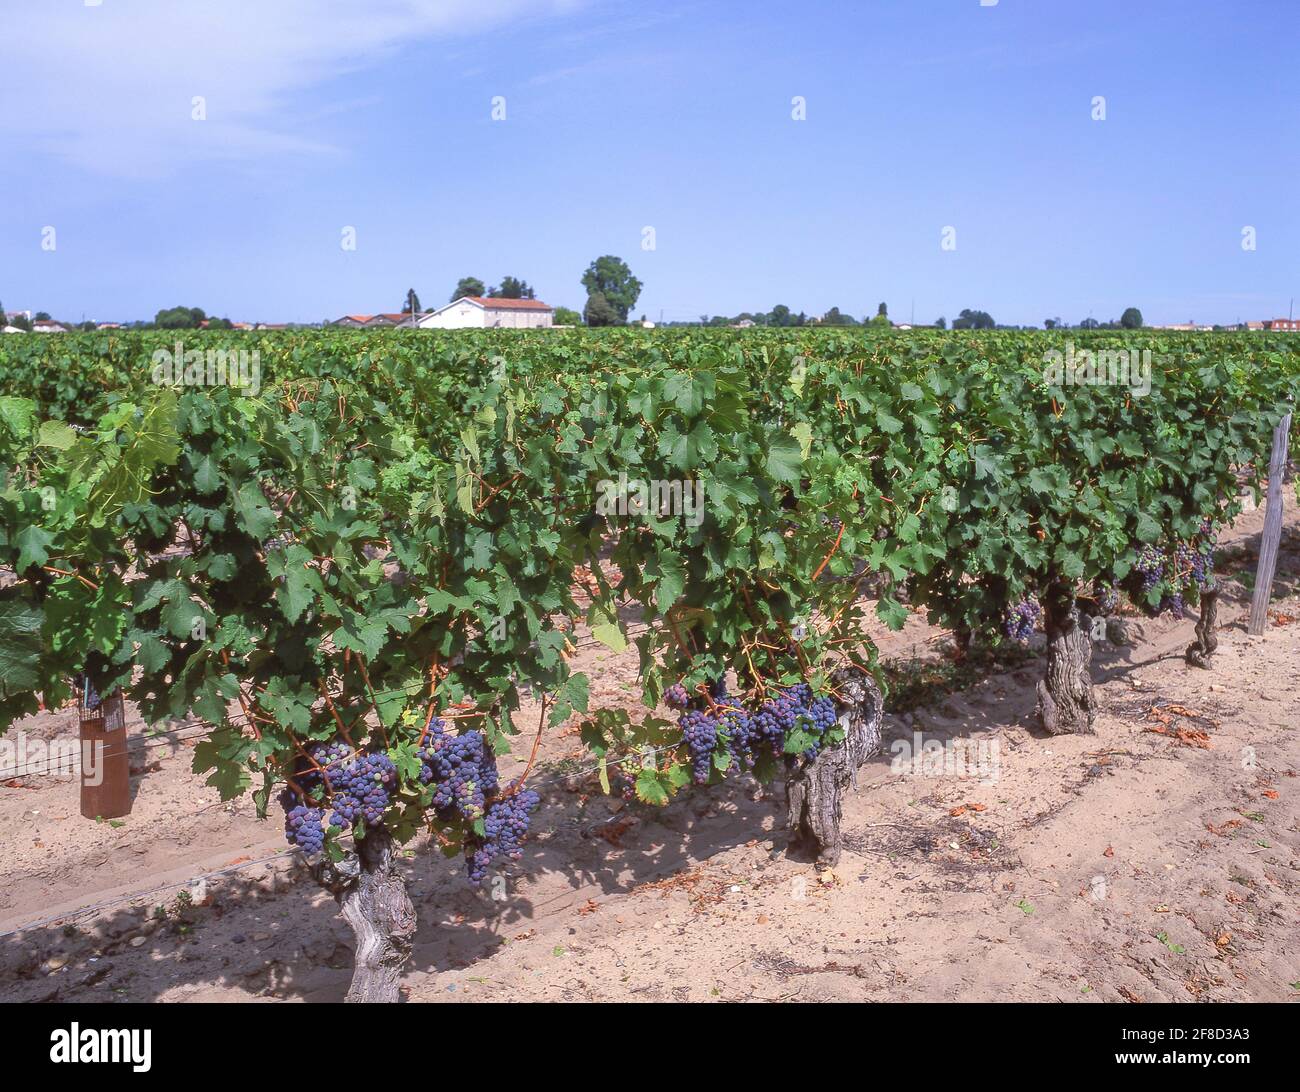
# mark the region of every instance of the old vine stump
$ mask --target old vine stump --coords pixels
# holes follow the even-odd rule
[[[787,763],[788,826],[792,834],[791,847],[805,849],[815,854],[818,866],[831,868],[838,862],[842,847],[841,825],[843,792],[851,785],[856,786],[857,771],[868,758],[880,752],[883,700],[879,689],[872,677],[851,668],[836,675],[834,683],[841,696],[839,724],[846,732],[844,742],[823,750],[810,762],[799,756],[788,756]]]
[[[1091,733],[1095,731],[1096,703],[1090,672],[1092,649],[1088,620],[1079,610],[1072,589],[1062,585],[1053,585],[1045,598],[1044,611],[1047,646],[1046,676],[1037,685],[1037,714],[1044,729],[1052,734]]]
[[[317,879],[334,894],[356,937],[354,975],[345,1000],[350,1003],[394,1003],[398,1001],[402,969],[410,955],[416,924],[416,913],[397,865],[391,836],[383,828],[370,830],[357,844],[357,854],[337,864],[328,864],[319,869]]]
[[[1206,590],[1201,593],[1199,618],[1195,628],[1196,640],[1187,647],[1184,660],[1190,665],[1208,669],[1211,665],[1210,659],[1218,645],[1216,631],[1218,590]]]

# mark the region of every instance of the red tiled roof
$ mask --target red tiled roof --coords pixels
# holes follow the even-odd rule
[[[464,299],[489,309],[498,310],[533,311],[553,311],[552,307],[539,300],[501,298],[485,297],[464,297]]]

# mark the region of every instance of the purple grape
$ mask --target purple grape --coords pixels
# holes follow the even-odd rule
[[[522,855],[522,842],[529,829],[531,814],[541,800],[533,790],[524,790],[492,802],[488,805],[483,819],[484,833],[481,839],[476,839],[467,844],[466,856],[469,880],[475,884],[481,883],[493,863],[501,857],[517,861]]]
[[[1013,641],[1026,641],[1033,634],[1041,614],[1040,604],[1033,597],[1027,597],[1012,607],[1004,616],[1003,629],[1006,636]]]
[[[285,826],[287,841],[309,856],[319,853],[323,849],[325,834],[323,825],[324,813],[320,808],[299,804],[287,810]]]

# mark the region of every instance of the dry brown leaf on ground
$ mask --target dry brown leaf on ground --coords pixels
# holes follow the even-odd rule
[[[1145,731],[1160,735],[1174,740],[1181,745],[1205,749],[1211,749],[1212,745],[1208,734],[1199,730],[1180,727],[1170,730],[1168,721],[1164,721],[1160,724],[1146,727]]]

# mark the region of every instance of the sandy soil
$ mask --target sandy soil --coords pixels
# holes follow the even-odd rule
[[[850,847],[830,877],[785,854],[782,790],[739,780],[652,809],[603,797],[579,766],[581,751],[573,727],[546,740],[537,784],[544,797],[524,859],[494,889],[469,890],[460,864],[413,845],[406,863],[421,925],[404,989],[410,1000],[1280,1000],[1300,998],[1300,694],[1300,521],[1290,513],[1271,628],[1259,639],[1245,634],[1245,590],[1232,579],[1251,571],[1261,512],[1239,520],[1220,566],[1229,588],[1214,671],[1184,666],[1192,620],[1141,621],[1132,647],[1099,646],[1094,665],[1102,711],[1094,736],[1048,738],[1032,725],[1033,688],[1042,667],[1033,662],[886,722],[886,753],[868,765],[844,812]],[[247,798],[224,805],[188,768],[193,740],[150,739],[133,719],[134,811],[117,824],[81,818],[71,777],[25,777],[0,785],[0,821],[7,832],[0,882],[0,998],[7,1000],[339,1000],[350,978],[351,933],[285,848],[277,819],[259,823]],[[576,664],[593,678],[592,704],[638,708],[636,656],[584,647]],[[892,753],[923,740],[985,764],[976,768],[914,769]],[[886,656],[933,655],[933,630],[915,616],[901,634],[874,633]],[[34,739],[75,734],[75,712],[67,710],[31,718],[14,728]],[[193,887],[193,877],[223,869],[229,872]]]

